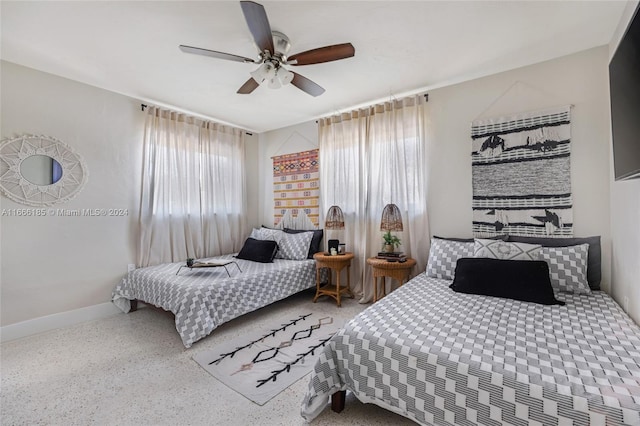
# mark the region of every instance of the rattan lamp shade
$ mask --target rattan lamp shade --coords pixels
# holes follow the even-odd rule
[[[383,209],[381,222],[380,229],[382,231],[403,231],[403,226],[401,214],[399,208],[394,204],[387,204]]]
[[[329,208],[326,216],[325,223],[325,230],[344,230],[344,216],[342,211],[339,206],[334,205]]]

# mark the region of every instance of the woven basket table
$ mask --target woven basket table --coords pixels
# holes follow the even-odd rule
[[[390,262],[384,259],[379,259],[375,257],[371,257],[365,261],[372,267],[373,271],[374,304],[378,299],[378,277],[382,277],[381,297],[386,296],[385,282],[384,277],[389,277],[398,281],[401,287],[409,278],[412,268],[415,266],[416,262],[414,258],[407,258],[405,262]]]
[[[316,263],[316,294],[313,300],[314,303],[320,296],[325,295],[329,296],[335,299],[339,308],[341,305],[341,299],[342,295],[347,295],[353,298],[354,296],[350,288],[350,268],[351,262],[354,257],[353,253],[349,252],[337,255],[331,255],[320,252],[314,255],[314,259]],[[321,284],[321,273],[324,268],[329,269],[329,283],[323,286]],[[345,267],[347,270],[347,286],[341,286],[341,272]],[[332,271],[336,274],[335,287],[332,283]]]

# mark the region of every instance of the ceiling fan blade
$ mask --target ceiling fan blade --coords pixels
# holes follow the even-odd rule
[[[297,73],[293,72],[294,76],[291,84],[297,87],[301,90],[315,97],[320,95],[325,92],[325,89],[320,86],[311,80]]]
[[[259,85],[258,81],[257,83],[253,78],[251,78],[245,82],[238,90],[237,93],[240,94],[249,94],[255,90]]]
[[[258,63],[253,59],[232,54],[221,52],[206,49],[183,45],[178,46],[182,52],[206,56],[222,59],[240,62],[249,63]]]
[[[273,36],[270,25],[264,7],[261,5],[252,1],[240,1],[242,9],[247,24],[256,44],[260,50],[260,53],[267,49],[272,55],[274,52]]]
[[[290,56],[287,61],[287,65],[307,65],[328,62],[353,57],[355,53],[355,49],[351,43],[344,43],[335,45],[327,46],[303,52]]]

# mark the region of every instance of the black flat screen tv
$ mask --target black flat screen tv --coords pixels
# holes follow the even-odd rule
[[[622,180],[636,178],[640,178],[640,23],[639,4],[624,35],[609,65],[609,73],[614,164],[614,174],[615,180]]]

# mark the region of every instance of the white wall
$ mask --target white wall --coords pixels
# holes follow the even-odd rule
[[[259,201],[261,188],[260,183],[260,138],[258,133],[245,133],[245,162],[246,178],[245,183],[246,187],[247,207],[247,221],[249,228],[259,226],[260,220],[260,206]]]
[[[612,169],[609,179],[611,186],[611,221],[612,243],[612,295],[624,308],[628,300],[627,313],[640,325],[640,179],[618,182],[614,182]],[[627,4],[626,9],[616,32],[609,46],[609,59],[612,57],[632,16],[638,2],[633,0]],[[611,144],[609,148],[612,153]]]
[[[4,215],[0,218],[1,238],[1,308],[0,325],[5,326],[27,320],[109,302],[112,289],[127,271],[127,264],[135,262],[135,226],[139,201],[140,182],[141,146],[144,118],[139,101],[107,91],[3,61],[1,65],[1,107],[2,139],[26,134],[45,134],[61,140],[74,148],[87,162],[89,174],[87,183],[74,200],[54,207],[68,209],[108,208],[128,209],[128,217],[19,217]],[[0,200],[0,209],[24,209],[29,207],[15,203],[3,196]]]
[[[477,118],[546,108],[559,105],[574,104],[571,112],[572,130],[571,176],[573,200],[574,236],[600,235],[602,239],[603,288],[608,289],[610,278],[611,237],[609,227],[609,139],[607,75],[607,48],[601,47],[550,61],[431,91],[429,95],[429,186],[429,202],[430,228],[434,235],[449,236],[471,236],[472,202],[470,147],[469,143],[470,123]]]
[[[627,313],[640,325],[640,178],[635,180],[611,183],[611,216],[612,238],[612,280],[611,293],[615,300],[624,307],[628,302]]]
[[[260,211],[259,222],[252,225],[257,226],[263,225],[268,226],[273,226],[273,166],[272,157],[280,155],[294,153],[318,148],[317,124],[314,121],[304,123],[260,134],[260,149],[259,153],[260,163],[260,175],[262,178],[260,183],[259,200]]]

